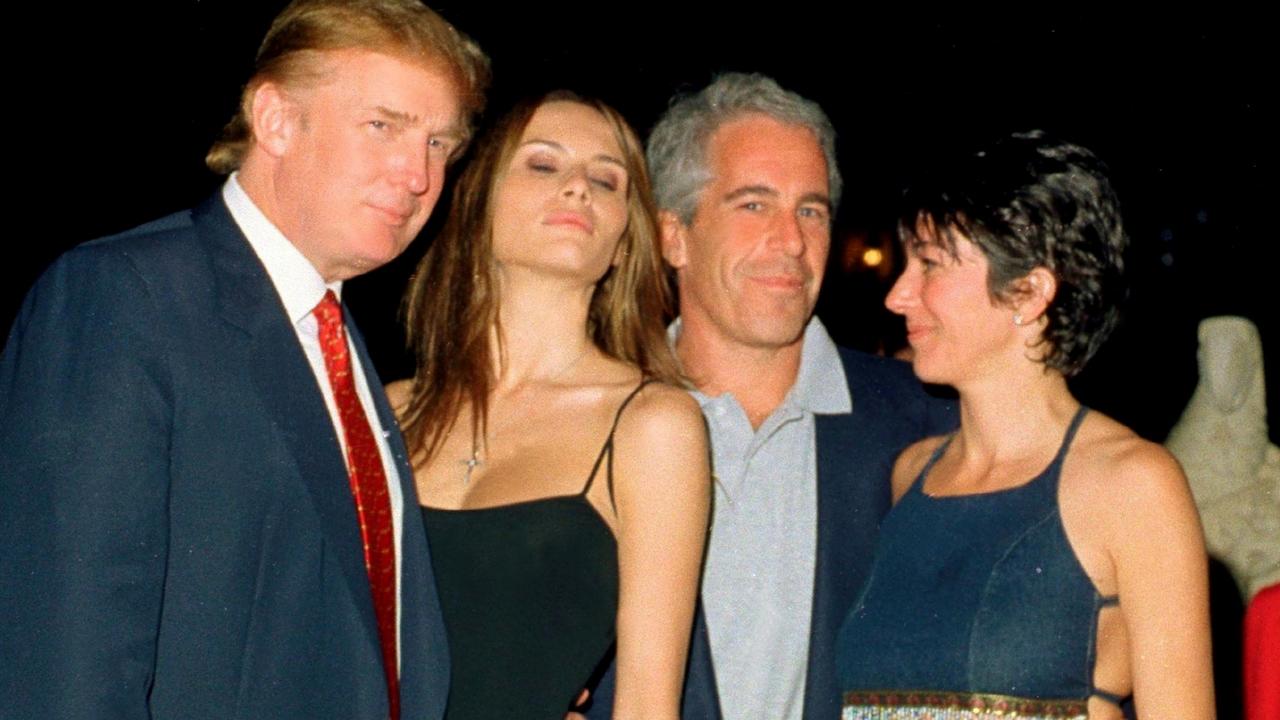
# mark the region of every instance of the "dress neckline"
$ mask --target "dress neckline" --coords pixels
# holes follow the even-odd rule
[[[1051,475],[1057,475],[1063,461],[1088,410],[1082,403],[1075,413],[1065,432],[1057,452],[1047,465],[1037,474],[1025,481],[1013,486],[983,492],[941,495],[936,495],[925,492],[924,485],[928,474],[957,435],[958,431],[950,434],[933,453],[908,492],[916,494],[930,501],[943,502],[989,498],[1015,494],[1036,486],[1043,479]]]
[[[423,504],[418,507],[425,511],[439,513],[452,513],[456,514],[469,513],[479,513],[488,511],[507,510],[519,508],[546,502],[570,500],[580,500],[590,506],[590,502],[586,500],[582,493],[573,493],[532,498],[504,504],[477,507],[449,508],[436,507]]]

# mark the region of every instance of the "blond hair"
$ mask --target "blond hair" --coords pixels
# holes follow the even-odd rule
[[[206,165],[217,174],[228,174],[239,168],[252,141],[251,118],[253,94],[266,81],[296,87],[314,83],[323,76],[323,53],[339,50],[360,49],[396,56],[448,73],[460,101],[464,138],[454,156],[459,154],[469,138],[474,118],[482,109],[490,75],[489,61],[477,44],[417,0],[294,0],[275,18],[257,53],[254,72],[242,91],[240,106],[206,156]]]

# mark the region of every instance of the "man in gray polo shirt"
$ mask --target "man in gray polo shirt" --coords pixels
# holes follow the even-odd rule
[[[878,523],[889,504],[888,479],[893,458],[906,444],[947,427],[951,413],[926,395],[904,364],[837,348],[813,312],[828,255],[832,214],[840,196],[841,178],[835,163],[833,127],[819,106],[758,75],[727,74],[698,93],[678,98],[652,131],[647,153],[659,208],[664,256],[677,273],[681,316],[670,328],[674,346],[707,418],[714,452],[715,508],[702,593],[705,624],[699,623],[686,697],[686,718],[713,715],[716,698],[724,718],[768,720],[837,717],[840,701],[833,670],[833,641],[867,568]]]

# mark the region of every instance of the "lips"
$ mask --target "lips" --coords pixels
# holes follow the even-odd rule
[[[767,288],[782,291],[798,291],[804,288],[805,284],[804,279],[797,276],[757,276],[753,278],[755,282]]]
[[[593,231],[593,224],[590,218],[583,213],[568,211],[560,211],[552,213],[545,218],[544,224],[550,226],[566,226],[575,227],[590,235]]]
[[[417,211],[416,205],[398,206],[386,206],[374,204],[368,206],[382,215],[388,220],[390,224],[399,225],[404,225],[414,216]]]
[[[921,325],[916,325],[908,323],[907,328],[907,341],[913,345],[922,339],[929,331],[928,327]]]
[[[783,292],[796,292],[804,290],[808,284],[811,276],[800,267],[789,265],[771,264],[747,269],[745,275],[751,281],[768,289]]]

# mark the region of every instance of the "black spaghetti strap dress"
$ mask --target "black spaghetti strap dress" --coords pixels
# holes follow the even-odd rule
[[[621,413],[648,381],[629,394],[619,407],[608,436],[580,493],[487,508],[450,510],[422,507],[450,647],[451,683],[445,720],[488,720],[503,718],[560,720],[614,644],[618,589],[616,539],[586,497],[603,463],[612,503],[612,453],[614,436]]]

